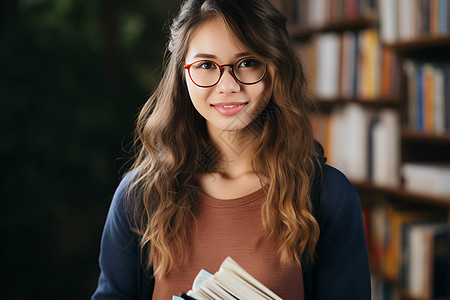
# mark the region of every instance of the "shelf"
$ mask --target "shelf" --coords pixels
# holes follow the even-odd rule
[[[351,181],[357,190],[361,193],[374,193],[383,194],[386,196],[402,200],[406,202],[412,202],[420,204],[431,205],[437,207],[445,208],[450,209],[450,196],[446,197],[434,196],[427,194],[423,194],[412,192],[400,187],[390,187],[377,185],[367,181]]]
[[[329,109],[335,106],[344,105],[352,103],[360,104],[367,107],[382,108],[390,107],[394,108],[398,108],[401,104],[400,102],[393,98],[380,98],[370,99],[352,98],[337,97],[333,98],[316,98],[317,101],[320,108]]]
[[[293,38],[298,40],[307,39],[314,35],[318,33],[333,32],[341,32],[349,30],[354,31],[376,26],[377,24],[376,18],[366,17],[361,17],[359,18],[336,21],[324,24],[325,25],[307,27],[301,26],[297,24],[288,24],[288,30],[290,34]]]
[[[450,35],[435,35],[431,36],[424,36],[409,40],[400,40],[391,44],[385,44],[385,46],[391,48],[396,51],[415,51],[435,48],[444,47],[450,47]]]
[[[401,134],[403,143],[404,142],[422,143],[431,144],[446,145],[450,146],[450,133],[439,134],[435,133],[428,133],[410,130],[411,129],[407,129],[403,128]]]

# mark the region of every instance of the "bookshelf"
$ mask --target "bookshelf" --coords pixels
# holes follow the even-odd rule
[[[417,173],[407,172],[407,164],[418,170],[422,167],[438,169],[445,175],[450,173],[450,0],[277,0],[276,5],[288,17],[288,28],[305,68],[311,91],[319,102],[320,114],[312,119],[316,137],[324,146],[330,164],[345,172],[360,193],[373,280],[373,299],[392,299],[409,300],[450,298],[450,272],[439,270],[439,264],[450,268],[450,245],[448,234],[450,227],[450,192],[434,182],[426,182],[434,176],[417,177]],[[427,253],[427,261],[416,259],[414,263],[407,257],[417,257],[417,247],[410,246],[423,244],[422,253]],[[432,252],[437,248],[445,249],[445,253]],[[428,241],[417,244],[420,236]],[[332,49],[323,55],[323,48]],[[449,180],[442,185],[450,185]]]

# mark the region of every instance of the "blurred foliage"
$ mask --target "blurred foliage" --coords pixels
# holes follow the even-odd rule
[[[0,4],[0,111],[2,164],[0,230],[2,238],[1,257],[1,299],[88,299],[95,288],[99,271],[97,262],[101,232],[111,197],[130,156],[133,126],[139,109],[160,79],[162,56],[167,37],[167,22],[177,9],[180,1],[172,0],[159,1],[65,0],[3,0]]]

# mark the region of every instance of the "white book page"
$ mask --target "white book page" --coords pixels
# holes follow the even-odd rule
[[[218,299],[231,300],[236,300],[236,298],[232,296],[230,292],[222,285],[217,281],[215,277],[212,277],[211,279],[204,281],[203,285],[213,291],[220,298]]]
[[[227,270],[220,270],[217,274],[216,278],[220,283],[229,288],[229,291],[237,298],[243,300],[264,300],[269,299],[261,295],[254,286],[252,286],[247,282],[246,282],[241,278],[235,274]]]
[[[229,270],[233,273],[237,275],[245,281],[259,290],[268,296],[272,299],[283,300],[279,297],[269,289],[266,287],[253,277],[234,261],[231,257],[227,257],[221,267],[221,269]]]

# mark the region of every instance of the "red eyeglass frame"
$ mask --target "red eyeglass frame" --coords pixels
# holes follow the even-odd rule
[[[255,84],[259,82],[264,78],[266,73],[267,73],[267,64],[265,64],[265,69],[263,74],[259,80],[255,82],[251,83],[246,83],[239,80],[236,76],[234,70],[234,66],[243,61],[250,58],[243,58],[233,63],[235,64],[226,64],[220,65],[217,63],[213,61],[209,60],[199,60],[186,65],[184,65],[184,69],[187,69],[188,71],[189,76],[191,80],[196,86],[204,88],[208,88],[213,86],[217,84],[220,80],[223,74],[226,66],[230,67],[232,71],[231,73],[234,79],[240,83],[246,85],[251,85]],[[192,78],[190,71],[190,67],[194,64],[198,63],[199,62],[208,62],[212,63],[218,67],[220,71],[220,75],[218,79],[214,84],[205,86],[197,84]]]

